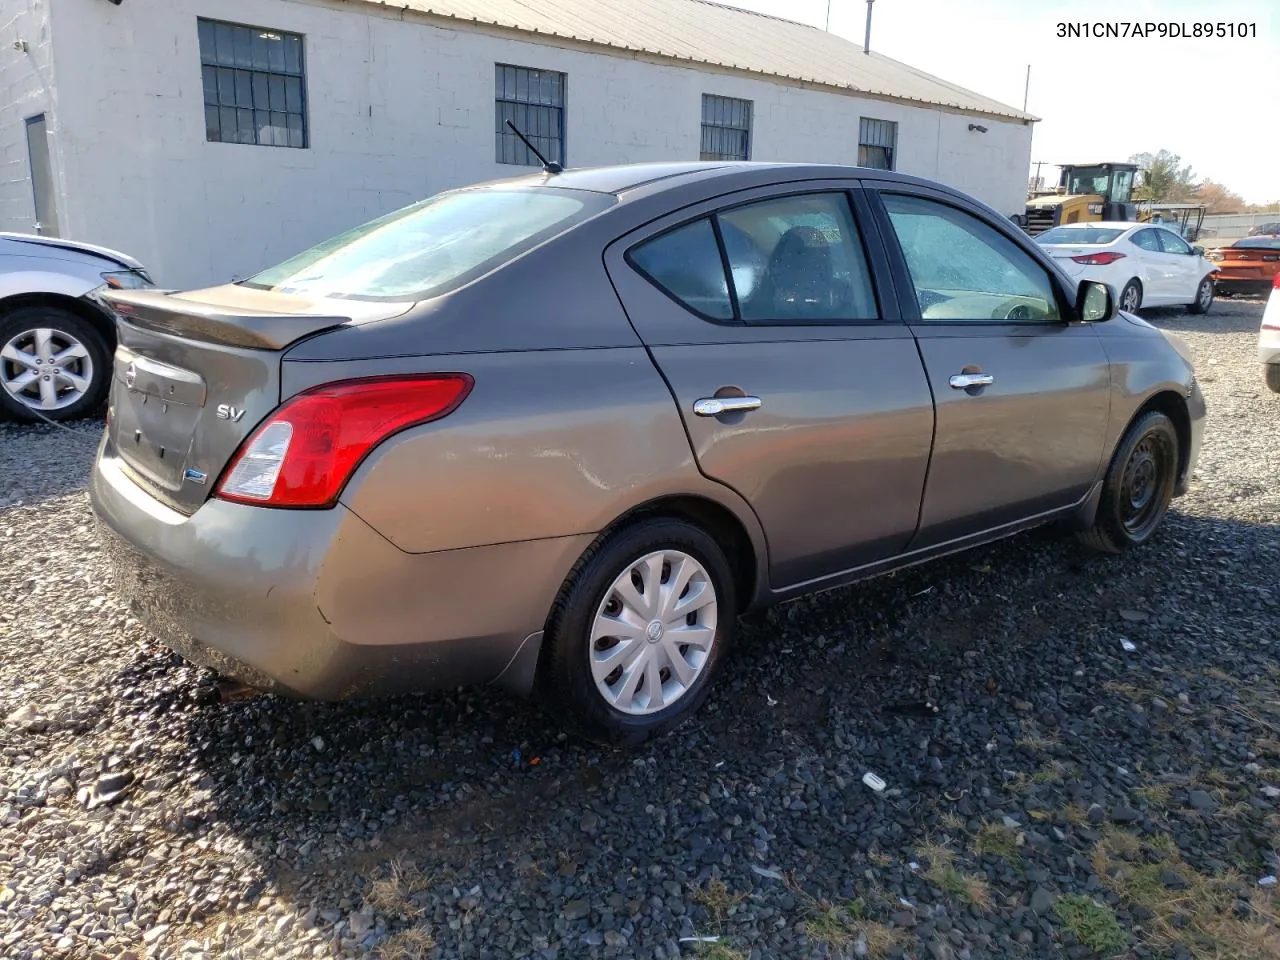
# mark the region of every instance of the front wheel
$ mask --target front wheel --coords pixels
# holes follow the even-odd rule
[[[1093,526],[1079,533],[1078,538],[1083,544],[1099,552],[1115,554],[1121,553],[1150,539],[1166,515],[1176,484],[1179,459],[1179,443],[1176,429],[1168,416],[1158,411],[1149,411],[1131,425],[1118,446],[1104,480],[1101,498]]]
[[[1140,281],[1134,278],[1127,283],[1122,290],[1119,300],[1119,308],[1127,312],[1134,313],[1140,308],[1142,301],[1142,289]]]
[[[643,521],[596,541],[585,553],[566,582],[548,620],[540,668],[539,688],[549,708],[574,730],[593,740],[614,745],[635,745],[666,732],[693,714],[705,699],[735,630],[736,596],[729,563],[717,542],[702,529],[681,520],[657,518]]]
[[[1214,300],[1215,291],[1213,280],[1209,277],[1205,277],[1201,281],[1197,289],[1195,301],[1187,306],[1187,312],[1193,314],[1204,314],[1209,310]]]

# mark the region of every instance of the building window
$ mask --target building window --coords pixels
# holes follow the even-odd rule
[[[705,94],[702,99],[702,114],[700,160],[750,160],[750,142],[752,101]]]
[[[559,72],[496,64],[496,160],[500,163],[541,167],[541,163],[505,124],[509,118],[549,161],[564,164],[564,110],[566,75]]]
[[[207,141],[298,148],[308,147],[305,98],[305,79],[302,37],[298,34],[203,19],[197,19],[202,69]]]
[[[858,165],[875,169],[891,170],[895,168],[897,122],[865,118],[860,118]]]

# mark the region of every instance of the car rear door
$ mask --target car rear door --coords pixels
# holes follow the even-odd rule
[[[1129,239],[1136,249],[1135,255],[1141,268],[1134,271],[1143,284],[1142,305],[1152,305],[1169,302],[1176,294],[1176,284],[1169,259],[1160,243],[1157,228],[1145,228],[1135,232]]]
[[[933,401],[914,341],[902,318],[881,245],[866,241],[870,214],[853,181],[806,182],[744,191],[675,212],[619,239],[606,250],[606,265],[628,315],[672,391],[702,473],[736,490],[756,511],[768,541],[771,586],[778,590],[900,554],[916,530],[933,432]]]
[[[1109,366],[1100,341],[1091,325],[1068,322],[1060,290],[1031,243],[1013,228],[947,193],[886,181],[873,195],[883,233],[897,241],[886,244],[903,297],[902,308],[919,345],[936,404],[936,430],[919,531],[911,549],[930,547],[1063,509],[1086,498],[1098,474],[1109,413]]]

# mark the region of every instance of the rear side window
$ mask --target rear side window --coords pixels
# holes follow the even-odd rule
[[[705,318],[720,321],[734,320],[754,324],[800,324],[873,320],[879,316],[866,256],[845,194],[830,193],[781,197],[732,207],[669,231],[634,248],[629,254],[632,264],[671,297]]]
[[[414,301],[437,295],[464,284],[610,206],[615,198],[602,194],[540,187],[508,190],[486,189],[445,193],[384,216],[335,237],[242,282],[246,286],[292,294],[367,300]]]
[[[663,234],[632,250],[630,256],[634,265],[668,295],[700,315],[717,320],[732,320],[734,314],[719,248],[710,219],[703,218]]]
[[[741,317],[747,323],[836,321],[877,318],[877,310],[866,260],[845,194],[826,193],[803,196],[790,196],[732,208],[718,215]]]

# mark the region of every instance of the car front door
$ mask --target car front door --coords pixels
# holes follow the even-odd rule
[[[1064,320],[1065,309],[1050,273],[1016,233],[946,194],[887,182],[878,192],[883,233],[898,242],[887,244],[905,297],[902,308],[917,339],[936,402],[936,431],[919,532],[911,548],[927,548],[1067,508],[1087,497],[1099,471],[1109,411],[1109,364],[1093,327]]]
[[[863,242],[870,213],[853,182],[832,181],[826,189],[760,188],[683,209],[619,239],[606,250],[606,265],[628,315],[670,387],[702,473],[736,490],[755,510],[768,540],[770,585],[776,590],[816,580],[901,553],[916,530],[933,432],[933,402],[915,343],[901,316],[882,247]]]
[[[1202,262],[1201,257],[1195,255],[1191,245],[1168,229],[1161,228],[1154,231],[1162,248],[1161,256],[1170,284],[1168,296],[1170,302],[1177,304],[1189,304],[1195,301],[1200,280]]]

